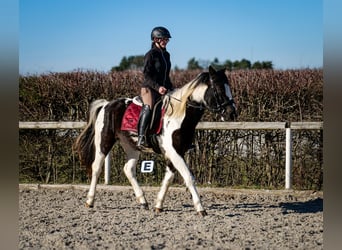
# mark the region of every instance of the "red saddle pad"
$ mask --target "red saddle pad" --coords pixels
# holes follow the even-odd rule
[[[121,130],[126,131],[138,132],[137,125],[138,127],[139,118],[142,107],[133,102],[128,105],[128,106],[124,114],[121,125]],[[162,128],[162,120],[164,113],[164,109],[162,109],[161,119],[158,121],[152,121],[158,123],[158,126],[155,127],[155,131],[150,131],[157,134],[159,134]]]
[[[137,126],[139,119],[139,117],[142,107],[132,102],[133,103],[129,104],[125,112],[123,117],[121,126],[121,130],[137,132]]]

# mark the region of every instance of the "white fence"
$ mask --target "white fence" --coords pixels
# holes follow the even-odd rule
[[[263,130],[284,129],[286,134],[286,148],[285,171],[285,189],[291,189],[292,183],[292,130],[323,130],[323,122],[201,122],[197,125],[196,129],[209,129],[232,130],[234,129],[239,130]],[[19,129],[80,129],[85,128],[86,122],[19,122]],[[110,158],[108,154],[105,161],[105,184],[109,184],[110,168]]]

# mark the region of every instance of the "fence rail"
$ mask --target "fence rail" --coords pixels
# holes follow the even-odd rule
[[[196,129],[216,129],[229,130],[233,129],[244,130],[261,130],[284,129],[288,128],[295,129],[308,129],[319,130],[323,129],[323,122],[199,122]],[[19,122],[19,129],[80,129],[85,128],[86,122],[82,121],[75,122],[65,121],[47,121],[45,122]]]
[[[197,125],[196,129],[208,130],[212,129],[227,130],[271,130],[275,129],[277,130],[281,129],[285,130],[286,136],[286,143],[285,176],[285,189],[291,189],[292,181],[292,135],[292,130],[323,130],[323,122],[201,122]],[[80,129],[85,128],[86,122],[82,121],[75,122],[65,121],[58,121],[36,122],[19,122],[19,129]],[[110,158],[108,154],[105,161],[105,184],[109,184],[110,168]]]

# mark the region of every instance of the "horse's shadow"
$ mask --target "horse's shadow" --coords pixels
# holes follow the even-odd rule
[[[292,213],[290,212],[301,213],[315,213],[322,212],[323,210],[323,199],[321,198],[315,198],[317,199],[307,201],[305,202],[291,202],[281,203],[279,204],[282,209],[283,214]]]
[[[323,199],[321,198],[317,198],[315,199],[303,202],[282,202],[277,205],[263,205],[256,203],[246,203],[238,204],[234,206],[234,209],[241,209],[245,212],[259,212],[263,210],[263,208],[281,208],[283,214],[294,213],[315,213],[322,212],[323,210]],[[226,210],[230,207],[226,204],[213,204],[209,206],[209,210],[218,210],[216,211],[222,210]],[[233,216],[230,213],[229,217]],[[240,214],[234,214],[237,215],[242,215]]]

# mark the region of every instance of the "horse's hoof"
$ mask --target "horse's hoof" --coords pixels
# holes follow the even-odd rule
[[[161,208],[155,208],[155,212],[158,213],[164,212],[163,211],[163,209]]]
[[[93,208],[95,206],[93,204],[89,205],[91,204],[85,203],[85,207],[88,208]]]
[[[141,205],[140,203],[140,207],[143,209],[148,210],[149,208],[148,203],[142,203]]]
[[[198,214],[203,217],[208,215],[206,211],[204,209],[203,211],[199,211]]]

